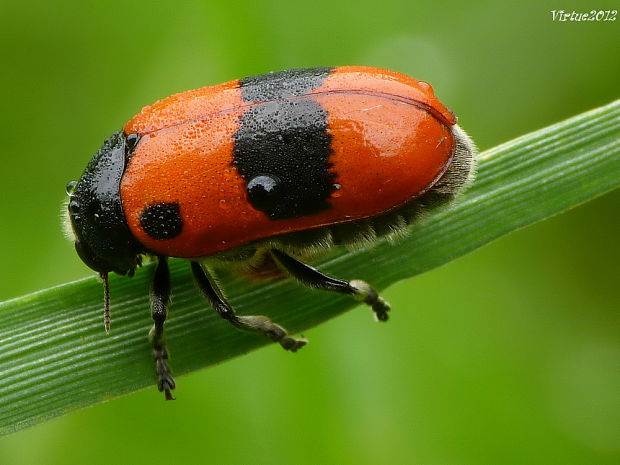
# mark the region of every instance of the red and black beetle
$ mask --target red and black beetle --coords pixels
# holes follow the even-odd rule
[[[169,400],[175,385],[169,369],[163,333],[170,291],[167,257],[189,258],[197,284],[218,313],[240,329],[262,333],[293,352],[307,341],[289,336],[285,329],[263,316],[238,316],[222,296],[213,278],[213,266],[244,263],[260,267],[261,260],[271,259],[284,271],[306,286],[348,294],[372,307],[379,321],[386,321],[389,306],[366,282],[354,280],[349,282],[329,277],[298,259],[336,244],[350,244],[401,231],[419,216],[421,210],[452,200],[472,176],[475,148],[469,137],[460,129],[453,114],[435,97],[431,85],[389,70],[351,66],[291,70],[259,75],[173,95],[145,108],[110,138],[93,157],[79,181],[69,184],[68,211],[78,253],[83,261],[104,279],[106,331],[109,327],[108,273],[133,274],[144,254],[158,258],[153,282],[152,301],[153,328],[151,335],[159,387]]]

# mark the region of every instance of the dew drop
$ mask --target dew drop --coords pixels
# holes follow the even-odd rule
[[[332,193],[332,197],[337,198],[342,196],[341,187],[341,185],[336,183],[332,185],[334,192]]]
[[[250,180],[247,185],[248,199],[253,206],[260,210],[265,210],[270,208],[277,202],[280,197],[281,191],[281,181],[276,175],[257,175]]]
[[[67,195],[72,195],[75,190],[76,184],[77,186],[77,181],[71,181],[67,183],[66,187],[66,191]]]

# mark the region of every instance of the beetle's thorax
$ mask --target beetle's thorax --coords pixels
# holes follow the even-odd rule
[[[70,187],[68,209],[72,228],[75,234],[75,247],[80,257],[88,267],[101,273],[112,271],[121,274],[131,273],[137,265],[142,248],[130,232],[125,219],[120,194],[120,184],[129,157],[138,140],[138,135],[125,136],[122,131],[112,135],[92,158],[78,182]]]

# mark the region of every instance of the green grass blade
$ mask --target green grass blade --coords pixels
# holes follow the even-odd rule
[[[412,234],[394,246],[381,241],[373,248],[351,252],[339,249],[325,256],[318,264],[324,271],[341,277],[366,279],[380,289],[399,280],[427,271],[475,249],[506,233],[556,214],[595,197],[620,185],[620,100],[608,105],[516,139],[481,154],[477,179],[470,189],[451,208],[434,211],[413,228]],[[93,277],[51,288],[0,304],[0,433],[8,433],[62,414],[147,387],[154,389],[154,375],[147,333],[151,323],[148,307],[148,288],[152,267],[148,266],[131,279],[116,276],[111,279],[113,319],[112,334],[104,335],[101,316],[102,296],[101,284]],[[180,384],[177,394],[182,397],[183,381],[179,375],[240,355],[268,343],[263,337],[237,331],[210,311],[193,285],[186,262],[172,260],[174,296],[167,327],[173,369]],[[251,283],[239,277],[225,275],[222,280],[231,302],[241,314],[266,314],[294,332],[305,330],[353,307],[355,303],[346,297],[304,289],[289,281]]]

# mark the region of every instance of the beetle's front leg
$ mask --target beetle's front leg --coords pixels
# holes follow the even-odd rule
[[[165,339],[164,330],[164,324],[167,314],[167,309],[170,299],[170,276],[166,257],[160,257],[156,268],[151,287],[151,313],[154,324],[149,334],[149,338],[151,342],[155,364],[155,368],[158,379],[157,384],[159,391],[165,393],[166,400],[175,400],[171,393],[175,386],[175,382],[171,374],[170,368],[168,364],[168,352]]]

